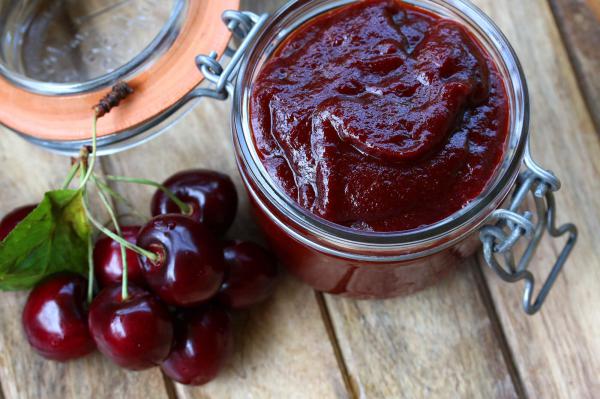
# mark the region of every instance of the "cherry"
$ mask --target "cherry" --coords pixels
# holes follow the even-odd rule
[[[37,207],[37,203],[36,205],[29,205],[17,208],[12,211],[6,215],[0,222],[0,241],[4,240],[13,229],[26,217]]]
[[[139,370],[149,368],[161,363],[169,354],[173,336],[173,324],[167,308],[147,291],[132,285],[128,286],[128,297],[123,301],[121,293],[121,285],[115,285],[103,289],[92,302],[90,309],[88,322],[90,330],[99,350],[106,356],[122,367],[134,370]]]
[[[229,176],[215,171],[198,169],[194,170],[183,171],[172,176],[162,184],[172,192],[180,199],[191,207],[191,218],[204,224],[217,234],[224,234],[234,221],[238,201],[235,186]],[[171,213],[181,213],[180,209],[163,191],[158,190],[152,199],[151,210],[153,216]]]
[[[95,274],[100,286],[104,287],[122,282],[122,276],[123,266],[121,256],[121,245],[109,237],[105,236],[96,242],[93,255]],[[137,255],[134,251],[127,249],[126,254],[128,269],[128,281],[139,286],[144,286],[145,284],[141,263]],[[127,226],[121,228],[122,236],[129,242],[135,244],[137,240],[138,233],[141,227],[139,226]]]
[[[266,299],[273,292],[277,275],[277,264],[274,256],[260,246],[252,242],[234,241],[225,244],[223,252],[227,268],[226,276],[218,295],[219,301],[228,306],[235,309],[246,308]]]
[[[214,305],[209,305],[198,309],[189,309],[179,314],[175,322],[175,335],[173,347],[169,356],[163,363],[161,367],[167,376],[176,381],[184,384],[199,385],[206,383],[215,378],[231,355],[233,348],[233,337],[230,316],[226,310]]]
[[[22,321],[25,333],[29,343],[40,355],[46,358],[61,361],[65,361],[81,357],[90,353],[94,350],[95,346],[88,328],[86,306],[86,293],[87,281],[79,275],[72,273],[59,273],[46,278],[31,291],[23,310]]]
[[[223,280],[224,272],[224,262],[222,257],[220,243],[206,227],[187,216],[176,214],[156,216],[143,227],[138,236],[137,245],[158,255],[155,261],[145,257],[141,257],[144,276],[148,285],[162,300],[171,305],[186,307],[194,306],[206,301],[216,294]]]

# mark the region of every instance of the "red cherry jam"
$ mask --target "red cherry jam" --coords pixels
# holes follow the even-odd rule
[[[464,207],[482,192],[502,160],[508,131],[509,105],[504,82],[496,65],[480,43],[460,24],[416,7],[392,0],[365,0],[345,6],[316,17],[292,33],[263,66],[254,83],[250,107],[252,128],[258,153],[267,171],[285,192],[311,213],[338,224],[364,231],[403,231],[436,223]]]

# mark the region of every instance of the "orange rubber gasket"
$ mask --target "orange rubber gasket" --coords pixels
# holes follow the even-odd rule
[[[136,91],[113,111],[98,121],[98,137],[104,136],[128,130],[159,115],[182,98],[201,83],[204,78],[195,63],[195,57],[200,54],[208,54],[212,51],[216,51],[221,55],[229,42],[231,34],[220,18],[224,10],[239,8],[239,0],[190,0],[186,17],[180,32],[170,48],[147,69],[127,82]],[[75,95],[58,96],[37,94],[16,86],[0,76],[0,123],[20,133],[44,140],[66,141],[90,139],[91,135],[92,108],[110,89],[105,87],[97,90]]]

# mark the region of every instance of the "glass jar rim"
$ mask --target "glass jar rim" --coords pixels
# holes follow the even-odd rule
[[[251,51],[246,54],[242,60],[234,94],[232,118],[232,129],[240,167],[247,172],[261,193],[275,209],[301,229],[311,233],[323,240],[341,247],[361,250],[387,249],[402,249],[446,239],[453,232],[464,231],[460,238],[480,225],[492,211],[488,209],[489,204],[501,202],[514,182],[522,164],[529,133],[529,99],[525,76],[517,56],[508,40],[490,17],[468,0],[403,0],[407,3],[459,21],[476,36],[497,63],[506,83],[511,106],[509,137],[507,141],[504,160],[482,193],[462,209],[436,223],[411,230],[392,232],[376,232],[362,231],[339,225],[321,218],[303,208],[283,191],[270,176],[259,158],[254,144],[249,115],[249,101],[253,79],[268,50],[273,51],[281,41],[302,24],[322,13],[359,0],[320,0],[316,1],[298,0],[286,4],[273,14],[250,45]],[[443,247],[449,246],[453,242],[446,242]]]

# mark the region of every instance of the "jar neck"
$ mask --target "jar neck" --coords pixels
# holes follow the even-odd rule
[[[373,241],[359,240],[349,238],[343,234],[324,234],[323,230],[298,222],[291,212],[286,212],[271,204],[251,179],[247,170],[240,164],[242,177],[251,200],[270,221],[292,238],[308,247],[325,254],[354,261],[363,261],[381,263],[404,262],[432,255],[454,246],[477,232],[495,210],[501,206],[510,193],[519,172],[516,172],[511,184],[507,184],[505,188],[492,203],[488,204],[485,210],[469,220],[464,224],[437,236],[425,236],[421,239],[408,239],[403,241],[397,239],[387,240],[395,235],[394,233],[373,233],[369,234]],[[415,230],[413,234],[422,234],[422,231]],[[348,234],[355,232],[344,228]]]

